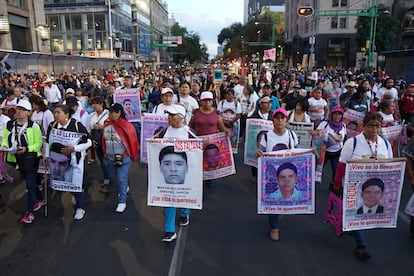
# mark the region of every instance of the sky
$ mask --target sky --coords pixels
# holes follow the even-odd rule
[[[193,0],[165,0],[168,6],[169,18],[174,17],[181,27],[185,27],[189,32],[198,33],[201,38],[201,43],[206,45],[208,49],[209,58],[215,57],[217,53],[217,48],[219,45],[217,42],[217,37],[221,30],[236,22],[243,23],[243,10],[244,0],[209,0],[205,1]]]

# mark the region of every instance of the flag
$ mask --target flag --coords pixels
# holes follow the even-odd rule
[[[276,48],[270,48],[272,49],[264,50],[264,53],[263,60],[269,60],[269,59],[273,61],[277,60],[276,59]]]

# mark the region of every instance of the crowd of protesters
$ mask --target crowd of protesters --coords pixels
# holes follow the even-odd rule
[[[162,114],[178,105],[183,109],[179,127],[190,124],[198,136],[221,131],[230,136],[233,123],[240,119],[241,123],[240,142],[246,134],[245,129],[247,117],[274,121],[276,139],[286,140],[286,148],[294,148],[297,143],[296,134],[287,134],[286,129],[286,122],[313,122],[315,127],[311,134],[318,135],[327,130],[336,133],[336,144],[329,147],[324,161],[332,164],[332,178],[339,187],[342,175],[334,174],[336,167],[346,161],[342,151],[345,141],[345,128],[343,122],[344,111],[351,109],[365,114],[368,118],[364,125],[365,133],[372,132],[372,120],[377,124],[412,124],[414,113],[414,84],[408,84],[401,78],[394,79],[379,71],[368,74],[355,69],[343,70],[332,69],[309,72],[298,70],[270,69],[259,72],[253,69],[235,74],[233,70],[223,70],[223,79],[216,83],[211,68],[204,67],[199,69],[187,68],[154,71],[138,70],[123,71],[97,70],[74,74],[64,73],[52,76],[45,74],[9,74],[0,80],[0,90],[2,117],[8,117],[0,126],[4,127],[8,119],[13,121],[21,115],[20,121],[24,121],[24,112],[33,110],[33,114],[44,113],[47,119],[37,116],[30,128],[39,127],[44,136],[55,120],[64,125],[63,119],[80,122],[83,126],[82,131],[88,135],[79,151],[83,153],[92,144],[88,164],[99,161],[104,174],[101,191],[107,195],[111,176],[110,169],[104,162],[105,156],[117,154],[107,152],[107,144],[95,136],[103,132],[115,129],[125,143],[122,149],[124,167],[118,169],[120,188],[120,199],[115,212],[124,212],[126,208],[126,196],[128,188],[127,173],[130,162],[137,160],[138,140],[140,127],[134,124],[137,136],[127,130],[129,110],[121,105],[114,106],[114,94],[117,89],[138,88],[141,104],[141,111]],[[33,181],[34,177],[26,177],[30,194],[27,211],[21,221],[23,223],[32,223],[34,219],[33,213],[44,205],[41,195],[36,198]],[[357,245],[356,253],[362,260],[369,257],[361,231],[355,234]],[[82,219],[85,213],[83,199],[83,193],[75,194],[76,204],[75,219]],[[279,240],[278,215],[269,216],[271,229],[270,236],[271,240]],[[166,232],[167,237],[163,239],[169,241],[176,238],[174,227],[170,225]],[[258,156],[272,149],[273,145],[271,141],[258,151]],[[189,223],[189,212],[184,215],[183,227]],[[256,182],[257,169],[252,169],[252,181]],[[409,172],[410,182],[414,189],[414,178],[413,173]],[[0,181],[5,181],[11,178],[7,175],[0,175]],[[54,114],[47,114],[48,108],[52,111],[57,110]],[[414,222],[412,218],[412,233],[414,238]],[[40,147],[32,151],[40,154]],[[387,156],[393,156],[392,152],[387,151]],[[4,199],[0,199],[0,204],[4,204]],[[29,148],[26,142],[24,149]],[[3,131],[3,135],[9,134]],[[280,137],[286,135],[286,139]]]

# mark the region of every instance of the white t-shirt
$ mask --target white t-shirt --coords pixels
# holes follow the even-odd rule
[[[185,97],[184,98],[181,94],[180,96],[180,100],[179,104],[180,104],[184,107],[186,111],[186,115],[184,120],[184,124],[187,125],[188,125],[192,115],[192,111],[195,109],[199,108],[199,105],[196,100],[192,97],[188,95]]]
[[[383,98],[384,94],[388,92],[391,93],[392,97],[392,98],[394,101],[398,100],[398,93],[397,89],[393,87],[390,89],[388,89],[384,87],[383,87],[379,89],[376,94],[376,97],[381,100]]]
[[[243,93],[244,86],[243,86],[239,84],[238,84],[233,88],[234,90],[234,97],[237,99],[242,97]]]
[[[369,145],[363,133],[361,133],[354,137],[356,138],[351,138],[346,141],[344,145],[340,155],[339,162],[344,163],[348,160],[363,159],[367,159],[371,158],[375,149],[375,145]],[[378,135],[377,140],[378,146],[376,151],[377,153],[377,158],[392,158],[393,154],[391,146],[388,141]],[[356,139],[356,145],[354,150],[354,139]]]
[[[346,133],[346,129],[344,125],[339,132],[340,133],[335,132],[329,125],[330,124],[326,121],[322,121],[317,128],[319,130],[323,130],[324,132],[323,136],[324,140],[327,144],[327,149],[325,149],[329,152],[337,152],[342,149],[344,138],[345,140]],[[340,142],[339,142],[335,140],[339,140],[340,138]]]
[[[291,149],[297,147],[298,143],[298,139],[296,134],[293,131],[286,129],[285,133],[281,135],[276,134],[273,130],[266,133],[267,139],[264,137],[260,140],[260,144],[262,151],[268,152],[280,150],[285,149]]]
[[[31,120],[41,126],[42,134],[43,135],[45,135],[47,131],[49,125],[54,119],[53,113],[49,110],[44,111],[46,112],[39,111],[41,112],[33,111],[33,112],[31,116]]]
[[[326,100],[322,98],[318,100],[317,101],[314,97],[308,99],[309,106],[308,113],[309,114],[312,121],[317,120],[323,120],[325,115],[325,109],[324,109],[327,104]]]
[[[188,126],[184,126],[179,128],[174,128],[170,126],[166,129],[166,131],[164,137],[165,138],[173,138],[184,139],[188,139],[189,137],[189,130]]]
[[[227,120],[233,120],[236,116],[237,114],[241,114],[242,112],[241,108],[241,104],[236,102],[235,99],[233,102],[229,102],[226,100],[222,100],[224,101],[220,101],[220,102],[217,109],[221,112],[224,119]]]

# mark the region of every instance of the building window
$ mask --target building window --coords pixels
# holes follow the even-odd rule
[[[347,28],[347,18],[345,17],[332,17],[331,20],[331,29],[343,29]]]
[[[332,7],[338,8],[343,7],[347,7],[348,3],[348,0],[332,0]]]

